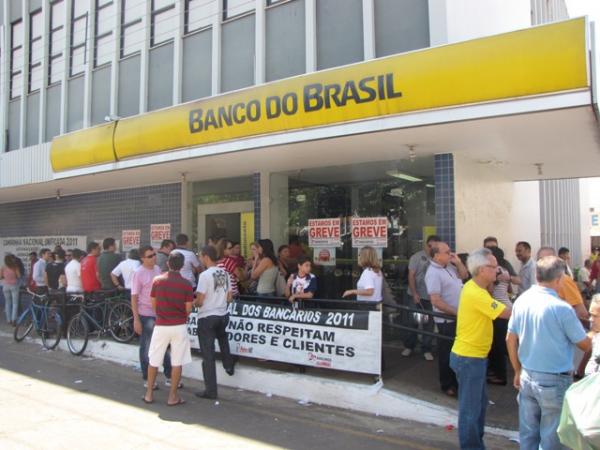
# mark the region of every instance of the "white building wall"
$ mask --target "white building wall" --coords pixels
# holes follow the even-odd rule
[[[447,35],[448,43],[472,39],[529,27],[531,23],[530,17],[531,13],[530,5],[524,0],[453,0],[447,2]]]
[[[513,207],[511,219],[511,223],[512,247],[510,252],[507,251],[507,257],[516,269],[520,265],[514,254],[514,248],[519,241],[526,241],[531,245],[534,255],[541,246],[540,200],[540,193],[539,182],[535,181],[527,181],[513,183],[513,194],[512,203]]]
[[[481,247],[486,236],[494,236],[498,238],[500,246],[509,257],[515,242],[512,233],[514,185],[511,180],[500,177],[492,165],[486,165],[478,163],[460,154],[454,153],[455,222],[456,232],[456,252],[468,252]]]

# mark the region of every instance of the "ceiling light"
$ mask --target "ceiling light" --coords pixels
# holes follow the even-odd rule
[[[423,180],[420,178],[418,178],[405,173],[403,173],[397,170],[393,170],[385,172],[389,176],[412,182],[420,182]]]
[[[425,186],[428,188],[434,188],[436,187],[432,184],[426,184]]]

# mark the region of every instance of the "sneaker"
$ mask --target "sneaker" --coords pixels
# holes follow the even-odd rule
[[[171,387],[171,381],[168,377],[165,381],[165,386],[167,387]],[[184,387],[183,383],[180,382],[178,385],[178,389],[182,389]]]
[[[412,350],[408,348],[406,348],[401,352],[401,356],[405,357],[409,357],[412,353]]]
[[[158,384],[155,381],[153,388],[153,390],[158,390],[159,388]],[[148,383],[146,380],[144,383],[144,388],[147,389],[148,387]]]
[[[425,352],[424,355],[424,359],[428,361],[433,361],[434,359],[434,358],[431,352]]]

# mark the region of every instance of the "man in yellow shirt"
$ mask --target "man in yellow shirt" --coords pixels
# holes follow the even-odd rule
[[[511,308],[493,299],[487,288],[496,281],[498,265],[490,250],[483,248],[469,254],[467,265],[473,278],[465,284],[461,294],[458,308],[456,337],[450,358],[450,366],[456,374],[459,386],[459,416],[458,427],[460,449],[484,449],[483,439],[486,409],[488,404],[486,379],[487,361],[493,338],[493,320],[497,318],[510,319]]]

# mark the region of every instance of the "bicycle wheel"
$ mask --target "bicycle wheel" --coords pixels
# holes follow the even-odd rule
[[[24,311],[17,321],[17,323],[13,334],[15,341],[20,342],[30,333],[33,328],[33,324],[32,313],[31,309],[26,309],[28,310]]]
[[[54,349],[60,341],[63,321],[58,308],[53,306],[45,307],[45,315],[41,329],[41,335],[43,346],[49,350]]]
[[[84,352],[88,342],[89,327],[86,318],[79,313],[72,317],[69,323],[67,331],[67,343],[69,350],[73,355],[78,356]]]
[[[117,302],[110,309],[108,320],[109,332],[116,341],[124,343],[131,341],[134,335],[133,322],[133,314],[130,304],[123,302]]]

